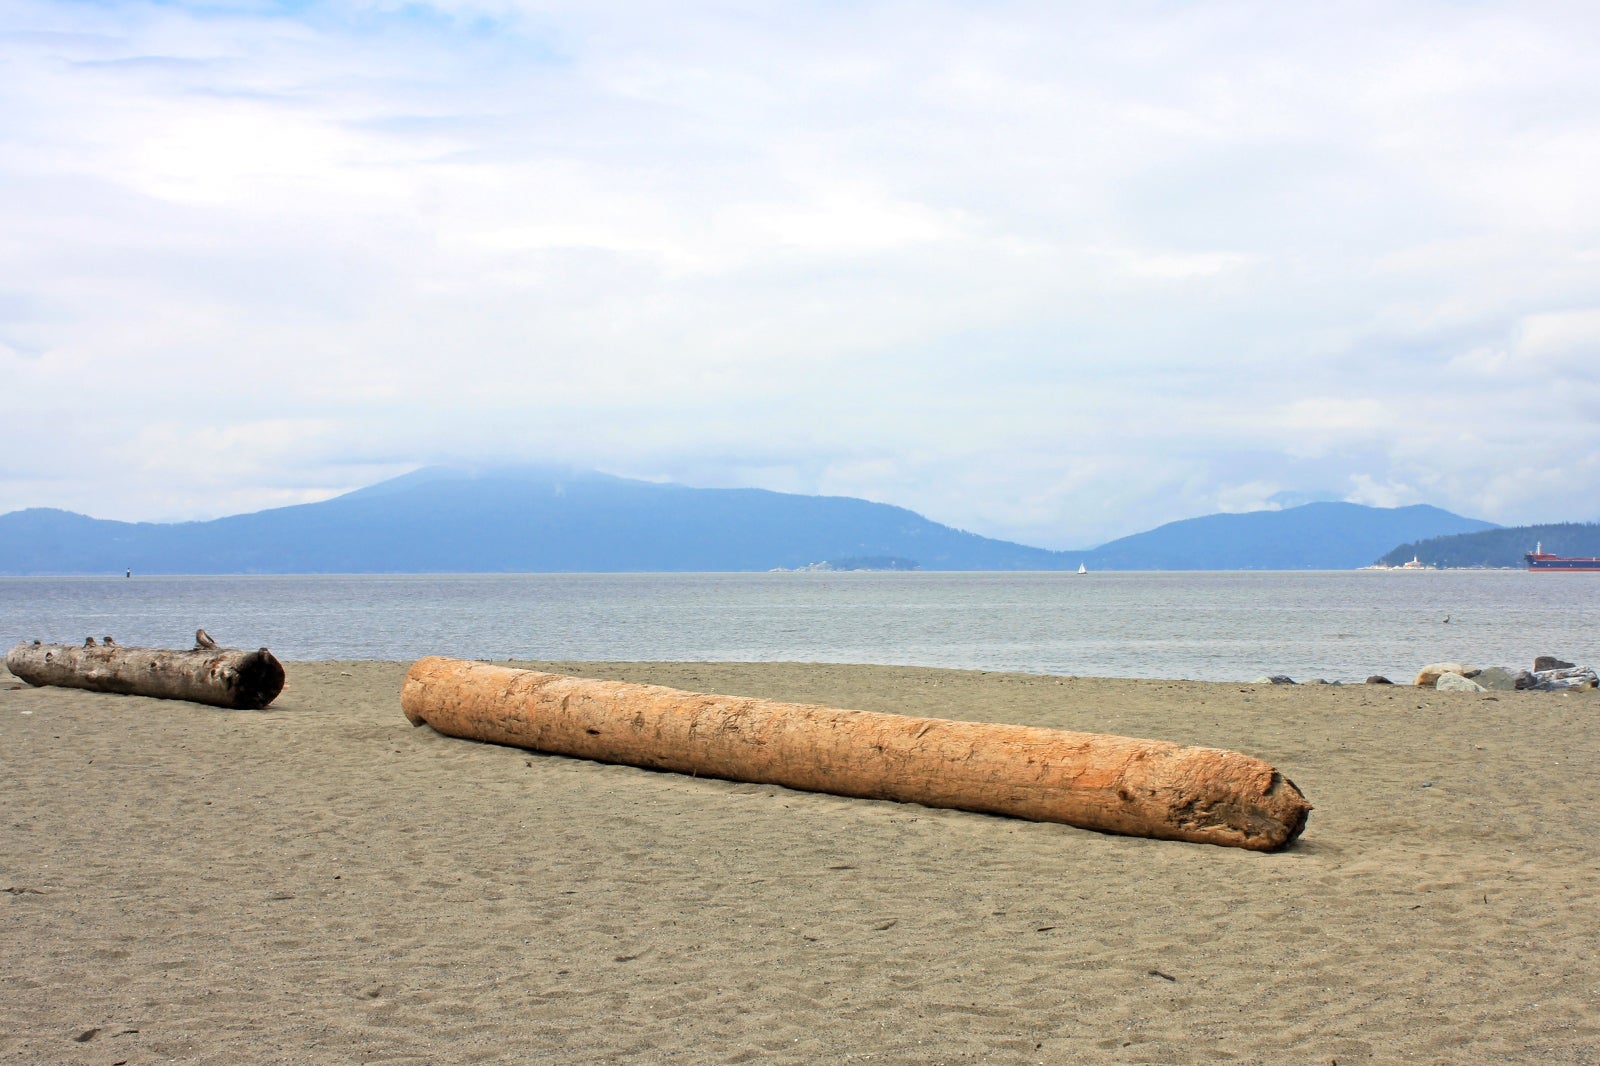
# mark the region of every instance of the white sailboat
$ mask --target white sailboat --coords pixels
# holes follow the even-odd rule
[[[1078,574],[1087,574],[1088,572],[1085,564],[1080,561],[1080,565],[1077,571]]]

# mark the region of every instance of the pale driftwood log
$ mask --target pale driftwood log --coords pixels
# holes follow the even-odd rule
[[[122,647],[106,636],[99,646],[91,636],[82,646],[40,643],[18,644],[7,653],[6,666],[15,676],[32,685],[71,687],[96,691],[183,700],[240,710],[265,708],[281,692],[286,677],[282,665],[265,647],[253,652],[219,647],[202,629],[197,631],[195,649],[179,650]]]
[[[416,661],[402,686],[402,710],[414,725],[428,724],[440,733],[581,758],[856,797],[893,800],[1057,822],[1114,833],[1227,845],[1262,851],[1282,849],[1302,832],[1311,806],[1294,784],[1266,763],[1236,752],[1130,738],[1021,726],[943,720],[679,691],[663,687],[568,677],[435,657]]]

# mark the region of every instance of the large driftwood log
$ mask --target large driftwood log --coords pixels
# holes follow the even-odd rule
[[[1235,752],[1148,740],[1029,727],[943,720],[679,691],[664,687],[574,678],[435,657],[416,661],[403,685],[402,708],[413,725],[428,724],[440,733],[588,759],[864,798],[887,799],[1056,822],[1114,833],[1220,844],[1264,851],[1281,849],[1300,835],[1311,807],[1293,783],[1260,760]]]
[[[98,645],[91,636],[83,646],[56,644],[17,644],[6,654],[6,668],[30,685],[71,687],[97,691],[191,701],[234,709],[260,709],[270,704],[283,688],[285,677],[283,666],[266,648],[251,652],[220,647],[199,629],[194,650],[169,650],[118,646],[109,636]]]

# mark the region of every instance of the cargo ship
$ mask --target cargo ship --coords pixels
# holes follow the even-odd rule
[[[1600,557],[1563,557],[1548,553],[1543,553],[1541,541],[1532,553],[1525,554],[1528,570],[1533,571],[1581,572],[1600,572]]]

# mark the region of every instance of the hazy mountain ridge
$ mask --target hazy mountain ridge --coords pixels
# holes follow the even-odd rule
[[[168,525],[107,522],[60,511],[31,510],[0,516],[0,571],[12,573],[107,573],[130,568],[141,573],[265,573],[739,571],[798,568],[826,560],[884,556],[914,559],[923,569],[1063,569],[1061,554],[983,537],[934,523],[906,509],[847,497],[798,496],[755,489],[697,489],[540,467],[474,471],[424,470],[327,500],[201,522]]]
[[[122,572],[178,574],[257,573],[679,572],[802,569],[829,562],[842,569],[876,558],[926,570],[1076,570],[1082,561],[1092,569],[1344,569],[1367,565],[1401,541],[1491,526],[1428,506],[1387,510],[1351,504],[1314,503],[1282,510],[1192,518],[1085,551],[1052,551],[985,537],[936,523],[904,508],[847,497],[805,496],[758,489],[705,489],[638,481],[567,468],[528,466],[473,469],[427,468],[323,501],[198,522],[167,524],[106,521],[58,510],[32,509],[0,516],[0,573],[85,574]]]
[[[1242,570],[1354,569],[1369,565],[1398,543],[1422,537],[1494,529],[1493,523],[1463,517],[1427,504],[1388,509],[1343,502],[1314,502],[1277,511],[1218,514],[1183,520],[1107,543],[1089,554],[1089,565],[1107,569],[1146,569],[1169,570],[1206,569]]]
[[[1600,557],[1600,523],[1561,523],[1515,527],[1502,527],[1480,532],[1434,537],[1400,545],[1379,560],[1386,565],[1400,565],[1414,558],[1426,565],[1447,568],[1524,568],[1524,555],[1542,544],[1545,552],[1568,557]]]

